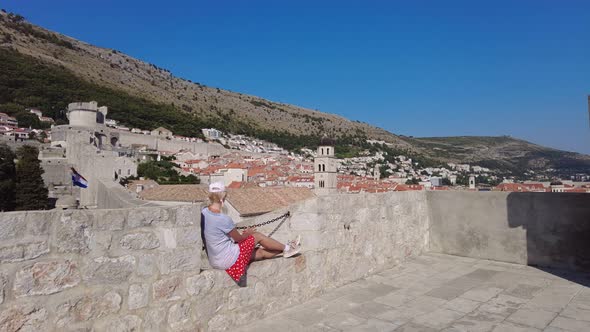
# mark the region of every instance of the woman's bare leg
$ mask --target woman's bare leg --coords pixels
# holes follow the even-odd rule
[[[252,257],[252,261],[258,261],[266,259],[272,258],[282,253],[282,251],[272,251],[261,248],[257,248],[259,249],[255,249],[255,250]]]
[[[255,238],[256,243],[260,243],[267,251],[273,251],[271,252],[277,251],[281,252],[285,249],[285,245],[273,239],[258,232],[256,232],[251,235]]]

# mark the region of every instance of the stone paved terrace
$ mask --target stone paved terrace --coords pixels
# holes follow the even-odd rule
[[[330,291],[305,303],[278,313],[238,330],[243,331],[303,331],[307,332],[322,331],[442,331],[446,332],[465,331],[532,331],[556,332],[561,331],[590,331],[590,278],[588,274],[556,270],[542,270],[529,266],[440,254],[428,253],[401,265]]]

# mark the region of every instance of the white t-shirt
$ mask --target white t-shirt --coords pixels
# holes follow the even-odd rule
[[[238,244],[233,241],[229,234],[235,227],[234,223],[230,217],[226,215],[212,212],[206,207],[202,211],[204,218],[204,235],[206,244],[208,259],[210,264],[213,268],[225,270],[229,268],[236,262],[240,252]]]

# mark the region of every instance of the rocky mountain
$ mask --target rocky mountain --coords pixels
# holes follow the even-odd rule
[[[387,141],[398,151],[408,151],[445,162],[468,162],[505,170],[522,172],[526,169],[542,170],[555,167],[559,173],[590,172],[590,156],[550,149],[510,137],[473,137],[413,138],[396,135],[380,128],[342,117],[292,105],[274,102],[257,97],[212,87],[176,77],[167,70],[134,58],[116,50],[94,46],[29,23],[21,16],[0,11],[0,86],[5,92],[0,91],[0,111],[10,107],[40,107],[56,118],[64,115],[55,110],[76,99],[91,98],[109,106],[112,117],[132,126],[166,125],[185,135],[196,133],[199,126],[214,125],[226,130],[259,136],[293,148],[294,138],[299,138],[300,145],[324,135],[338,138],[347,145],[366,138]],[[42,82],[46,89],[38,86]]]

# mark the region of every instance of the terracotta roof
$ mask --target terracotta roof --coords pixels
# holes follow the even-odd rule
[[[242,186],[242,182],[238,181],[234,181],[230,183],[227,187],[229,189],[237,189],[241,187]]]
[[[165,201],[188,202],[199,202],[206,201],[208,197],[207,186],[202,185],[185,184],[187,185],[160,185],[156,187],[142,191],[138,194],[142,199],[154,201]]]
[[[314,196],[313,192],[309,189],[305,188],[287,187],[280,187],[276,188],[251,188],[229,189],[227,200],[238,212],[242,216],[249,216],[262,214],[286,207],[291,204],[310,198]]]
[[[132,192],[136,192],[138,184],[139,185],[143,185],[143,190],[159,186],[159,185],[156,181],[152,180],[131,180],[127,186],[127,190]]]

